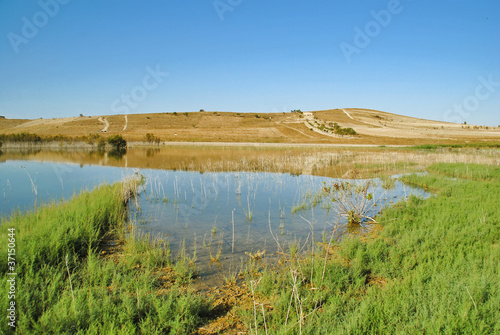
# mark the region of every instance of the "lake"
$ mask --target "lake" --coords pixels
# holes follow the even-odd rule
[[[213,172],[150,168],[146,166],[158,164],[158,158],[152,155],[152,162],[144,159],[141,167],[119,167],[117,162],[126,163],[123,157],[102,157],[95,154],[74,153],[70,161],[68,153],[51,153],[49,158],[37,159],[37,154],[30,154],[20,157],[5,157],[0,166],[0,214],[5,220],[13,210],[27,211],[50,201],[68,199],[83,189],[90,189],[103,183],[112,183],[133,176],[144,176],[145,181],[136,206],[131,206],[129,219],[141,232],[150,234],[151,238],[159,238],[167,240],[174,256],[182,251],[190,257],[196,254],[198,272],[202,278],[215,278],[225,272],[220,269],[233,272],[243,267],[249,259],[248,253],[266,252],[264,262],[273,260],[274,253],[293,243],[307,251],[314,233],[314,240],[321,241],[332,232],[337,223],[336,236],[340,239],[347,234],[366,234],[371,228],[369,220],[365,220],[355,229],[336,214],[336,204],[321,190],[337,182],[343,182],[355,185],[371,182],[368,192],[377,205],[368,210],[367,216],[373,217],[383,208],[413,194],[425,197],[430,196],[421,189],[415,189],[396,181],[388,188],[378,179],[362,179],[352,180],[302,174],[261,171],[250,172],[240,171],[223,171]],[[227,166],[242,164],[228,159]],[[106,166],[106,159],[112,166]]]

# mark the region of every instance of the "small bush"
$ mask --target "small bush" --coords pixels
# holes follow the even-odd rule
[[[120,135],[113,135],[107,139],[107,142],[117,151],[125,150],[126,149],[127,143],[125,139]]]
[[[146,141],[150,143],[152,143],[153,142],[155,138],[154,134],[150,133],[146,133]]]

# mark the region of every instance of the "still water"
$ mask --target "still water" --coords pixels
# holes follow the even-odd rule
[[[338,221],[336,233],[340,238],[349,231],[344,217],[339,222],[334,205],[327,196],[320,197],[322,187],[331,185],[336,179],[307,175],[296,175],[288,173],[256,172],[200,172],[139,168],[131,168],[22,160],[8,160],[0,164],[0,215],[6,220],[14,210],[27,211],[48,202],[68,199],[83,189],[91,189],[103,183],[112,183],[134,175],[143,175],[146,182],[138,199],[138,207],[131,207],[130,219],[142,232],[150,234],[151,238],[160,238],[168,241],[175,256],[182,248],[189,257],[196,253],[198,271],[203,276],[216,276],[222,266],[235,271],[249,259],[247,253],[266,252],[266,258],[270,258],[278,250],[277,241],[283,248],[293,243],[300,246],[311,240],[313,232],[316,240],[321,241],[325,235],[330,235]],[[423,190],[412,188],[396,181],[391,189],[383,188],[379,181],[375,180],[370,190],[374,200],[379,199],[378,204],[371,209],[368,215],[373,217],[383,208],[412,194],[425,197],[429,196]],[[364,222],[359,229],[362,233],[370,230],[370,223]]]

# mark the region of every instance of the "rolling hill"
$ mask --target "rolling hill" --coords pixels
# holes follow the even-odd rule
[[[88,135],[97,133],[106,136],[120,134],[129,141],[145,141],[145,133],[151,133],[166,142],[245,142],[268,143],[312,143],[392,145],[435,144],[493,141],[500,142],[500,128],[457,124],[427,120],[367,109],[347,108],[300,113],[248,113],[212,112],[168,113],[113,115],[48,119],[23,120],[19,119],[0,119],[0,134],[8,134],[26,132],[46,136],[62,135],[71,137]],[[352,128],[357,135],[340,135],[335,130],[342,130]]]

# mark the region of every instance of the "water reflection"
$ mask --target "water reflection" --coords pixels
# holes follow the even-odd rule
[[[242,171],[287,173],[295,175],[308,174],[330,177],[343,177],[353,169],[349,164],[357,153],[349,150],[332,150],[308,148],[271,148],[249,147],[238,148],[230,147],[192,147],[172,146],[157,148],[131,148],[124,152],[49,150],[34,149],[28,148],[21,150],[6,150],[0,157],[0,161],[15,160],[24,160],[62,162],[107,166],[143,168],[208,172],[232,172]]]

